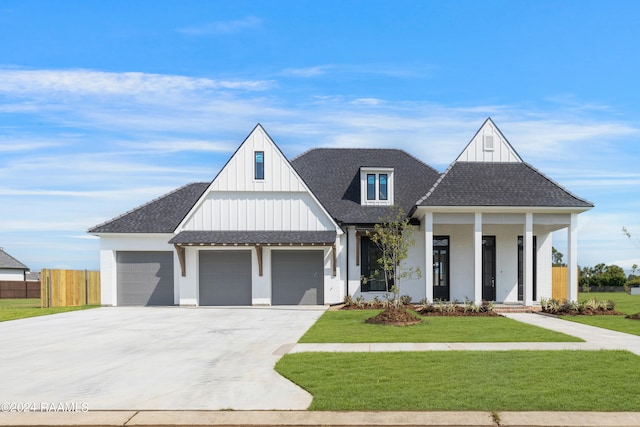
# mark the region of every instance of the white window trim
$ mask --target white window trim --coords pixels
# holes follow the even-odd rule
[[[361,205],[366,206],[389,206],[394,204],[394,168],[389,168],[361,167],[360,171],[361,193]],[[367,174],[375,174],[376,177],[375,182],[376,187],[375,190],[375,200],[367,200]],[[387,174],[387,200],[378,200],[379,192],[379,174]]]

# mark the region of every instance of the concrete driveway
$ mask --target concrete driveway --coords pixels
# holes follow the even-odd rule
[[[243,409],[306,409],[312,400],[310,395],[275,372],[272,368],[284,352],[280,347],[296,342],[324,311],[325,307],[195,308],[168,307],[148,308],[113,307],[87,310],[0,323],[0,402],[10,402],[57,405],[72,404],[92,410],[107,409]]]

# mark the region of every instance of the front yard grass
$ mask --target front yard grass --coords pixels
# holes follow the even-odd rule
[[[607,329],[636,335],[640,335],[640,320],[627,319],[623,314],[616,316],[561,316],[562,319]],[[579,293],[579,301],[583,301],[592,298],[599,300],[613,300],[616,304],[615,309],[620,312],[626,314],[631,314],[640,313],[640,296],[636,295],[632,295],[622,292],[614,292],[600,293],[595,292],[591,293]]]
[[[352,410],[537,411],[638,411],[640,407],[640,357],[625,351],[513,351],[504,352],[449,351],[441,352],[355,353],[301,353],[285,355],[276,365],[276,371],[308,391],[314,396],[310,410]]]
[[[96,306],[58,307],[50,308],[40,308],[40,299],[0,299],[0,322],[5,321],[18,319],[45,315],[85,309],[98,307]]]
[[[386,343],[409,342],[423,343],[428,342],[581,342],[581,339],[519,322],[503,317],[424,317],[420,324],[404,327],[367,324],[364,320],[377,314],[381,310],[339,310],[341,311],[326,311],[298,342],[303,343]]]

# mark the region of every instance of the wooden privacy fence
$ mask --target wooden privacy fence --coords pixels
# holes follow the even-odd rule
[[[553,266],[552,269],[552,298],[559,301],[568,300],[568,291],[567,287],[568,283],[568,267],[557,267]]]
[[[99,271],[76,270],[61,270],[43,269],[41,272],[41,301],[42,307],[56,307],[71,306],[94,305],[100,305],[100,275]]]
[[[0,299],[6,299],[11,298],[15,299],[20,298],[41,298],[41,289],[39,281],[0,281]]]

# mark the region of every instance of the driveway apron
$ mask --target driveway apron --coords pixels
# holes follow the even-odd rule
[[[170,307],[138,308],[113,307],[87,310],[0,323],[0,402],[16,402],[36,405],[76,405],[90,410],[117,409],[163,410],[234,409],[242,410],[293,409],[306,409],[313,398],[307,393],[272,370],[282,351],[277,350],[286,344],[295,343],[324,311],[325,307],[286,307],[198,308]]]

